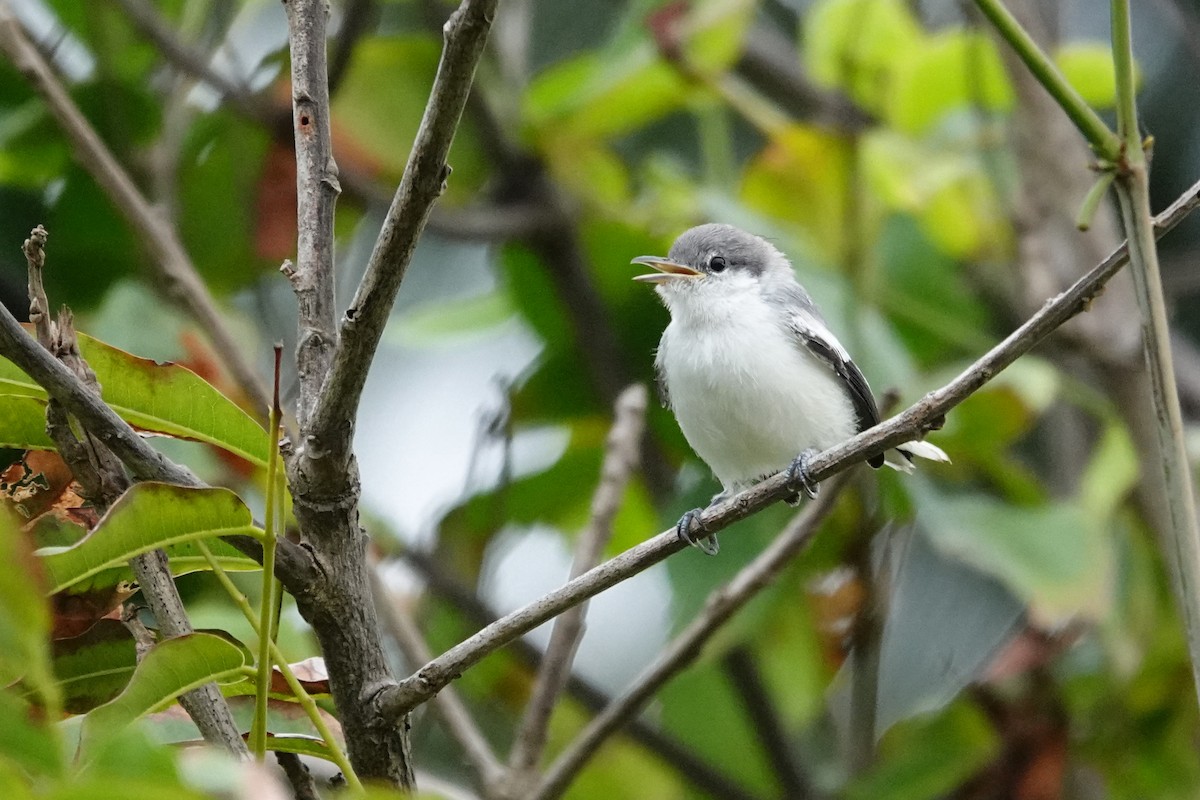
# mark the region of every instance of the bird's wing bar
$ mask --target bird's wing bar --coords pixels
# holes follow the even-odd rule
[[[881,418],[872,392],[863,374],[840,343],[828,330],[821,321],[806,313],[794,314],[789,321],[789,328],[807,350],[830,367],[845,385],[857,415],[859,432],[875,426]],[[879,468],[884,462],[884,456],[880,454],[868,460],[872,467]]]

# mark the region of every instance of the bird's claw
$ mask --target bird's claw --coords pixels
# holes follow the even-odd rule
[[[813,458],[820,452],[812,447],[803,451],[789,466],[786,471],[787,488],[795,493],[797,501],[799,492],[803,491],[809,498],[815,499],[818,495],[819,485],[811,476],[810,464]]]
[[[676,526],[676,533],[680,539],[690,545],[698,548],[708,555],[716,555],[719,551],[719,545],[715,534],[706,534],[694,539],[692,535],[693,527],[702,533],[706,532],[701,516],[704,509],[696,508],[687,512],[681,517]]]

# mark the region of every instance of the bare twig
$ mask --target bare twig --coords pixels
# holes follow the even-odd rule
[[[820,482],[862,460],[920,436],[939,425],[946,414],[1068,320],[1081,313],[1128,260],[1128,250],[1124,244],[1064,292],[1051,299],[1025,323],[948,384],[932,392],[900,414],[814,457],[810,466],[813,477]],[[373,700],[380,714],[395,720],[428,698],[483,657],[563,611],[632,576],[686,547],[672,529],[641,543],[522,608],[518,609],[447,651],[398,684],[383,688]],[[700,518],[705,532],[715,533],[791,494],[785,476],[781,473],[705,510]],[[1156,234],[1162,236],[1200,204],[1200,181],[1156,218]]]
[[[432,700],[433,707],[448,733],[458,744],[475,773],[478,785],[485,791],[498,784],[504,774],[504,768],[457,693],[448,688]],[[388,589],[376,568],[371,570],[371,583],[376,604],[381,611],[381,621],[409,664],[421,664],[429,660],[431,654],[417,625],[403,604],[403,600]]]
[[[154,210],[75,104],[41,55],[28,39],[20,23],[11,11],[6,0],[0,0],[0,48],[42,97],[72,144],[75,157],[101,187],[146,245],[169,297],[188,314],[211,340],[219,356],[241,388],[253,402],[255,415],[263,419],[270,404],[259,377],[243,356],[236,340],[227,328],[215,303],[171,226]]]
[[[511,797],[525,797],[536,782],[536,774],[546,743],[551,713],[566,684],[578,645],[584,632],[586,601],[563,613],[556,620],[526,708],[518,727],[509,761],[508,790]],[[615,405],[615,420],[608,437],[599,485],[593,497],[589,523],[577,540],[570,577],[575,578],[597,565],[611,536],[613,521],[618,511],[631,475],[637,467],[649,393],[642,384],[634,384],[620,394]]]
[[[84,496],[102,513],[129,487],[130,483],[120,462],[108,447],[86,429],[79,430],[58,402],[52,399],[47,406],[47,430],[80,486]],[[46,310],[49,304],[42,281],[47,233],[39,224],[25,242],[23,248],[28,264],[31,314],[42,346],[72,372],[93,396],[99,396],[99,386],[95,375],[79,353],[71,313],[63,307],[57,325],[51,325]],[[163,636],[170,638],[192,633],[193,629],[176,587],[163,550],[157,550],[136,557],[130,561],[138,584],[154,615]],[[216,685],[210,683],[183,694],[179,700],[206,741],[225,748],[236,754],[246,755],[246,748],[228,706]]]
[[[748,646],[740,645],[731,649],[724,659],[726,670],[747,712],[751,726],[758,738],[779,782],[780,795],[791,800],[801,800],[815,796],[815,792],[792,748],[758,668],[754,654]]]
[[[633,685],[587,725],[547,771],[544,781],[529,800],[546,800],[560,796],[587,761],[598,753],[602,743],[626,722],[638,714],[648,700],[670,680],[698,658],[704,646],[736,612],[773,582],[794,556],[804,549],[815,533],[820,523],[833,507],[847,479],[841,478],[824,487],[820,496],[790,522],[770,546],[739,572],[729,583],[710,594],[703,609],[693,621],[669,643],[650,666],[634,681]]]
[[[292,0],[286,4],[289,27],[297,182],[297,203],[298,241],[295,268],[287,272],[298,301],[299,337],[297,360],[300,390],[297,417],[301,430],[306,431],[337,343],[335,321],[333,260],[334,238],[333,227],[335,203],[340,190],[337,167],[333,157],[326,61],[326,18],[329,9],[325,0]]]
[[[461,116],[496,7],[496,0],[465,0],[444,26],[444,49],[426,109],[401,180],[363,278],[341,324],[341,340],[312,418],[315,441],[305,443],[303,454],[310,470],[336,472],[343,470],[350,454],[352,426],[370,363],[432,205],[441,194],[449,174],[446,158]]]

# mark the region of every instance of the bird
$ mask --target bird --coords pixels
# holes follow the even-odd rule
[[[879,411],[866,377],[831,331],[809,293],[797,282],[790,260],[768,240],[731,225],[714,223],[693,227],[678,236],[666,256],[639,256],[630,262],[655,270],[632,279],[652,285],[671,316],[656,351],[655,364],[662,403],[671,409],[688,443],[724,487],[712,500],[719,501],[767,477],[786,469],[790,486],[815,498],[817,488],[807,467],[813,456],[880,422]],[[949,462],[948,454],[929,442],[913,440],[867,460],[872,467],[888,466],[910,472],[913,457]],[[685,513],[675,528],[680,538],[712,555],[719,551],[715,536],[693,536],[702,508]]]

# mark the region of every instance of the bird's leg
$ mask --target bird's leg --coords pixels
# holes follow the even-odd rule
[[[811,476],[810,464],[812,460],[820,451],[814,448],[810,448],[803,451],[789,466],[786,471],[787,486],[794,494],[786,500],[792,505],[798,504],[800,491],[804,492],[810,498],[816,499],[819,488],[818,484]]]
[[[677,536],[683,541],[701,550],[708,555],[716,555],[719,551],[719,545],[715,534],[707,534],[701,516],[704,510],[703,508],[696,508],[687,512],[681,517],[676,526]],[[697,537],[692,537],[693,528],[703,535]]]

